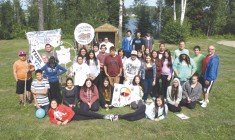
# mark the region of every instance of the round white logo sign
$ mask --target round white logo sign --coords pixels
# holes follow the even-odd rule
[[[85,23],[81,23],[77,25],[74,31],[75,40],[80,44],[82,45],[86,45],[90,43],[93,40],[94,36],[94,28],[89,24]]]

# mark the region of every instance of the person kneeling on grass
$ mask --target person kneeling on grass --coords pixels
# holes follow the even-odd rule
[[[196,105],[196,103],[201,94],[202,90],[202,85],[197,81],[199,81],[199,77],[197,75],[193,75],[191,80],[186,82],[183,86],[182,88],[183,90],[182,95],[182,99],[180,103],[183,106],[185,106],[190,109],[194,109]]]
[[[47,92],[48,94],[48,89],[50,88],[48,80],[43,78],[42,70],[39,69],[35,71],[35,74],[36,78],[32,83],[31,87],[31,91],[33,94],[34,99],[35,103],[35,106],[36,110],[41,108],[45,110],[46,114],[49,108],[49,100],[48,96]]]
[[[167,96],[166,98],[168,107],[170,111],[175,112],[180,112],[181,110],[180,102],[182,98],[182,88],[180,84],[180,82],[178,78],[174,78],[174,80],[172,82],[171,86],[168,87],[167,92]]]
[[[79,108],[75,107],[71,108],[66,106],[62,104],[58,104],[58,102],[54,99],[52,99],[51,103],[51,107],[48,112],[49,117],[51,122],[56,124],[58,125],[63,124],[61,125],[66,125],[69,121],[74,120],[81,120],[98,119],[103,119],[110,120],[112,119],[114,115],[110,114],[104,115],[93,112],[84,111]]]
[[[164,96],[161,95],[157,97],[155,102],[153,102],[149,105],[144,105],[144,104],[138,108],[135,112],[122,115],[114,115],[112,119],[111,120],[115,121],[119,119],[123,119],[129,121],[134,121],[139,120],[146,117],[147,118],[154,121],[158,121],[162,120],[167,117],[166,116],[168,111],[168,109],[167,105],[166,105],[164,100]]]

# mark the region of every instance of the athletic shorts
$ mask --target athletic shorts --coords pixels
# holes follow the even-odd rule
[[[203,91],[205,93],[210,93],[211,90],[214,83],[214,81],[209,81],[209,85],[205,85],[205,81],[204,80]]]
[[[25,80],[18,80],[16,84],[16,93],[19,94],[23,94],[24,92],[25,84]],[[31,91],[31,88],[32,78],[26,81],[26,89],[27,91]]]

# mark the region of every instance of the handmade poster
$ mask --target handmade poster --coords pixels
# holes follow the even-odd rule
[[[35,70],[39,69],[45,65],[45,64],[42,59],[40,55],[36,49],[31,49],[31,54],[30,59],[32,64],[34,65],[35,69]]]
[[[41,31],[28,32],[26,33],[27,39],[31,50],[32,49],[38,50],[45,49],[45,45],[48,44],[53,45],[51,46],[56,47],[60,45],[61,35],[61,31],[62,33],[61,29],[57,29],[53,30]]]
[[[112,105],[115,107],[122,107],[130,104],[131,102],[136,101],[141,99],[140,92],[140,90],[138,86],[128,85],[118,84],[114,84],[114,89],[113,94]]]
[[[59,62],[59,64],[68,64],[66,63],[71,62],[70,57],[70,48],[64,48],[64,46],[60,46],[60,50],[56,50],[56,52]]]

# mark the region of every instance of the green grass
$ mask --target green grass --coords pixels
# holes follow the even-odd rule
[[[12,64],[18,59],[17,52],[22,48],[26,50],[28,49],[27,40],[1,40],[0,43],[0,105],[1,112],[0,119],[0,140],[6,140],[10,139],[14,140],[45,139],[85,139],[141,139],[183,139],[187,140],[210,139],[219,139],[223,140],[230,139],[235,139],[235,121],[234,117],[235,99],[234,85],[235,81],[235,69],[234,62],[235,48],[230,47],[217,44],[215,39],[198,39],[194,38],[187,41],[187,47],[192,55],[192,47],[199,44],[202,48],[202,52],[206,55],[206,49],[208,45],[212,44],[217,47],[216,53],[220,56],[220,65],[219,76],[214,86],[210,96],[210,102],[207,108],[201,108],[198,104],[193,111],[183,107],[182,112],[191,118],[188,120],[181,120],[173,113],[169,111],[167,119],[159,122],[154,122],[147,119],[143,119],[135,122],[130,122],[123,120],[112,122],[105,120],[72,121],[66,126],[58,126],[50,123],[49,118],[39,119],[35,118],[33,105],[19,106],[18,103],[18,97],[15,93],[15,83],[12,72]],[[114,113],[118,113],[122,114],[133,111],[127,107],[122,108],[115,108],[109,111],[101,110],[98,112],[103,114]],[[178,46],[166,44],[167,48],[173,51]],[[71,42],[73,40],[65,40]],[[156,41],[156,47],[158,42]]]

